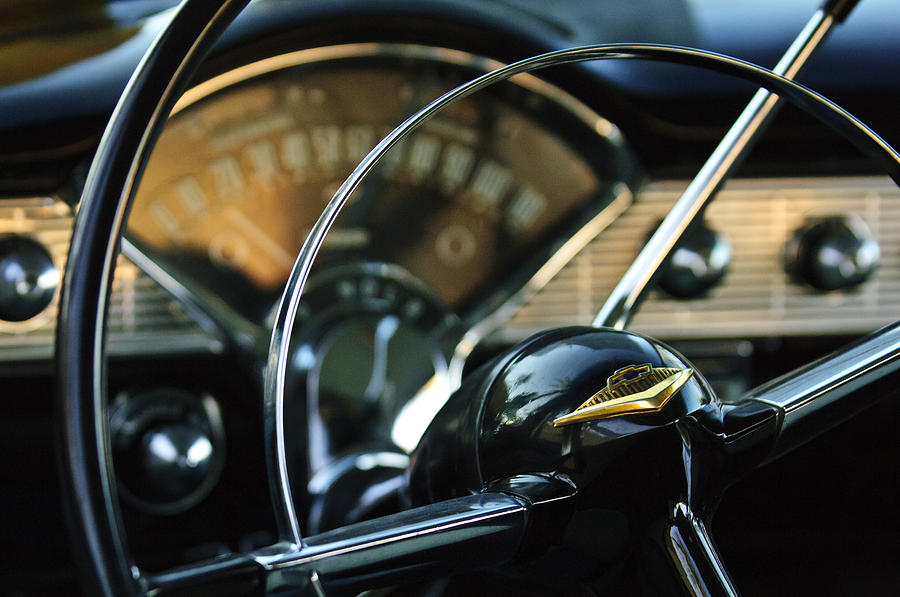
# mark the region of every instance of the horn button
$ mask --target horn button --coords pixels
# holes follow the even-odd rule
[[[629,332],[581,327],[572,327],[543,332],[518,345],[471,374],[443,408],[421,441],[411,472],[411,489],[415,501],[423,503],[484,490],[494,482],[521,474],[566,475],[580,488],[588,486],[601,471],[637,447],[646,452],[674,454],[659,444],[664,436],[680,442],[679,433],[671,433],[678,419],[718,402],[708,383],[681,355],[663,343]],[[652,436],[657,450],[642,445]],[[675,459],[680,463],[682,450],[674,450]],[[676,467],[683,478],[683,464]]]

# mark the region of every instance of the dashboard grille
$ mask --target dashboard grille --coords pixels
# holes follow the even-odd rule
[[[900,319],[900,191],[889,178],[817,178],[735,180],[729,183],[707,210],[707,225],[725,235],[733,247],[733,261],[724,281],[702,298],[680,301],[653,290],[635,318],[632,328],[645,334],[670,339],[863,333]],[[687,180],[653,183],[639,192],[634,205],[564,268],[559,275],[521,309],[500,334],[506,341],[519,339],[545,328],[589,323],[650,234],[687,185]],[[838,215],[859,217],[867,223],[882,249],[881,266],[870,280],[852,291],[825,293],[794,283],[784,271],[784,247],[787,240],[809,219]]]

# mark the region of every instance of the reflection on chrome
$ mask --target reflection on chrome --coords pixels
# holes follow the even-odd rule
[[[433,375],[429,380],[401,409],[396,418],[391,430],[391,441],[406,453],[412,453],[428,426],[446,402],[454,389],[447,370]]]

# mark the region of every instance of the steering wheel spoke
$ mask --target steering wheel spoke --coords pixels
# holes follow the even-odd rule
[[[744,417],[741,423],[736,416],[732,416],[734,423],[726,426],[725,442],[730,442],[758,433],[772,434],[772,446],[764,460],[768,462],[811,440],[879,400],[898,392],[897,373],[900,368],[900,321],[854,342],[833,353],[753,389],[734,405],[734,413],[762,412],[768,409],[776,418],[774,426],[761,426],[764,417]]]
[[[683,587],[688,594],[693,596],[732,597],[738,595],[703,521],[684,502],[679,502],[674,507],[667,521],[664,540],[666,551]]]
[[[188,595],[242,595],[304,590],[314,595],[318,589],[328,594],[355,594],[367,589],[498,566],[511,560],[518,554],[529,523],[530,503],[524,499],[507,493],[487,492],[436,503],[348,526],[307,538],[299,548],[289,543],[278,543],[251,554],[232,554],[147,577],[148,596]]]

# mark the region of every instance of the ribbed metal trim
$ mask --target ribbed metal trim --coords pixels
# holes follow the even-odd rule
[[[655,290],[642,306],[631,328],[658,338],[708,338],[863,333],[900,319],[900,190],[886,177],[747,179],[731,181],[708,209],[707,222],[730,240],[735,255],[727,277],[704,298],[678,301]],[[589,324],[603,302],[660,219],[687,185],[687,180],[652,183],[639,193],[633,207],[600,235],[514,317],[500,336],[506,340],[517,340],[542,329],[575,324]],[[823,293],[793,282],[784,270],[784,247],[787,240],[808,218],[854,214],[865,221],[882,247],[881,267],[870,280],[854,291]]]

